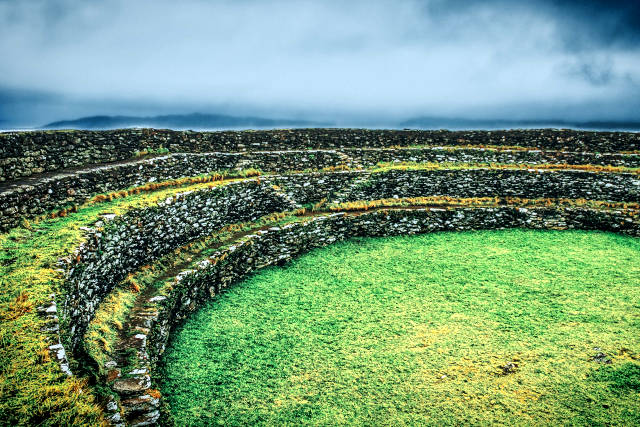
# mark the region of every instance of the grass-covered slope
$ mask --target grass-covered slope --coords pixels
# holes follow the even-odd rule
[[[49,302],[51,293],[57,294],[58,303],[64,301],[64,279],[57,263],[60,258],[69,255],[82,241],[86,232],[83,228],[89,227],[105,213],[122,215],[132,209],[156,205],[160,201],[179,192],[200,190],[238,180],[264,175],[261,179],[267,179],[276,172],[263,173],[254,168],[150,183],[105,194],[97,194],[84,203],[58,206],[55,210],[36,220],[31,217],[23,222],[22,226],[0,235],[0,425],[96,425],[102,423],[105,389],[103,383],[91,384],[93,376],[87,374],[84,360],[71,359],[71,367],[76,376],[69,378],[64,375],[48,350],[47,333],[40,331],[45,322],[36,309]],[[177,270],[194,263],[208,254],[212,247],[248,227],[255,227],[256,224],[229,224],[225,228],[209,236],[188,244],[134,272],[103,301],[85,341],[89,356],[102,363],[106,361],[135,300],[145,289],[163,285],[163,280],[170,282]],[[417,197],[404,199],[360,200],[337,204],[325,198],[291,213],[293,219],[311,215],[316,211],[357,211],[390,206],[461,206],[474,205],[491,206],[499,204],[591,206],[604,209],[631,208],[637,210],[639,204],[580,200],[546,200],[501,199],[497,193],[496,197],[457,199],[450,197]],[[375,176],[400,170],[435,171],[442,169],[530,169],[534,170],[559,169],[582,170],[606,175],[612,173],[639,174],[638,168],[604,166],[600,165],[545,165],[466,163],[381,163],[364,171]],[[272,387],[255,383],[256,390],[261,387],[270,398],[256,399],[266,405],[292,406],[290,400],[301,400],[299,409],[287,409],[280,415],[269,414],[260,406],[248,421],[304,421],[308,410],[322,414],[322,408],[308,406],[313,400],[301,395],[297,397],[274,397]],[[362,420],[380,420],[385,411],[364,406],[356,412],[357,419],[343,419],[331,412],[311,420],[315,422],[342,422]],[[625,365],[627,370],[601,370],[598,378],[613,378],[613,382],[636,384],[637,365]],[[292,360],[286,344],[279,344],[280,350],[267,350],[262,362],[273,365],[276,374],[285,360]],[[269,319],[277,308],[271,308],[258,297],[249,295],[238,303],[239,312],[244,313],[246,303],[264,307],[263,319]],[[237,405],[249,407],[255,398],[243,398],[234,391],[219,400],[227,403],[240,396],[238,401],[225,410],[231,410]],[[323,275],[327,275],[336,268],[345,268],[340,257],[329,257]],[[267,217],[256,225],[262,226],[292,219],[279,212],[273,217]],[[188,401],[184,389],[177,387],[177,394],[171,397],[174,408],[180,408],[179,401]],[[378,392],[372,385],[362,391],[362,401],[370,393],[388,393],[389,387],[381,384]],[[303,329],[291,343],[292,350],[308,344],[301,337],[310,331]],[[259,329],[269,336],[278,335],[277,327],[263,322]],[[448,271],[429,271],[435,281],[442,273],[452,284],[465,274],[449,278]],[[305,292],[300,301],[324,301],[325,296]],[[237,344],[233,343],[233,335],[227,345],[238,350],[248,347],[241,334]],[[637,250],[637,240],[614,237],[608,237],[619,242],[627,242],[630,249]],[[336,367],[329,364],[325,367],[313,366],[323,375],[335,375],[330,371]],[[349,170],[345,165],[337,165],[319,170],[325,172]],[[322,384],[310,374],[304,372],[303,383]],[[287,295],[294,286],[284,283],[274,287]],[[423,397],[412,391],[408,395],[407,406]],[[212,390],[227,393],[217,386],[210,390],[198,391],[199,396],[207,396]],[[635,274],[637,284],[637,271],[623,266],[621,270],[625,275]],[[358,316],[372,311],[362,301]],[[240,383],[228,385],[232,389],[243,381],[253,379],[242,374],[237,379]],[[245,419],[243,413],[238,418],[225,412],[223,416],[232,421]],[[507,364],[508,354],[499,353],[496,359]],[[333,332],[333,323],[328,321],[321,327]],[[386,318],[380,314],[371,321],[380,324]],[[214,378],[204,371],[193,378]],[[355,408],[348,409],[335,403],[337,410],[346,413]],[[412,421],[409,414],[413,409],[405,407],[405,420]],[[304,321],[317,318],[317,313],[311,311]],[[357,333],[357,328],[367,326],[356,323],[351,333]],[[422,408],[416,406],[417,417],[423,414]],[[208,352],[217,354],[218,348],[214,345]],[[383,356],[380,362],[374,360],[373,369],[385,360]],[[398,272],[393,279],[401,281],[402,273]],[[365,269],[359,275],[366,278],[369,272]],[[292,415],[285,411],[299,411],[301,415]],[[424,356],[423,363],[430,363],[430,357]],[[466,318],[473,319],[476,314],[472,311]],[[348,308],[343,310],[345,316],[353,310]],[[421,255],[415,255],[414,262],[419,262]],[[638,305],[636,296],[634,309],[637,314]],[[282,389],[298,387],[285,384]],[[634,352],[640,350],[636,347],[627,346]],[[307,371],[311,372],[308,365],[300,365]],[[575,283],[582,283],[583,277],[578,277]],[[305,361],[306,349],[299,361]],[[462,256],[454,252],[451,259]],[[352,280],[355,285],[360,286],[359,280]],[[311,358],[324,356],[319,352]],[[389,252],[383,255],[388,258],[393,253]],[[328,299],[330,288],[325,288]],[[375,339],[370,339],[370,345],[374,345]],[[323,359],[317,359],[317,363],[324,363]],[[361,360],[363,367],[369,362]],[[605,348],[602,343],[594,346]],[[328,392],[332,389],[321,385]],[[366,292],[375,292],[366,287]],[[396,369],[393,364],[387,369]],[[385,313],[392,311],[384,307]],[[620,350],[606,349],[611,352]]]
[[[228,425],[327,425],[350,424],[360,425],[483,424],[639,424],[640,415],[640,243],[637,239],[599,232],[510,230],[435,234],[412,237],[354,240],[312,252],[286,267],[269,268],[229,290],[193,316],[176,334],[166,357],[163,391],[178,424],[210,424],[219,420]]]
[[[217,176],[215,182],[210,182],[206,179],[196,179],[157,184],[155,188],[121,192],[98,197],[83,206],[51,214],[56,217],[31,223],[25,220],[23,226],[5,234],[0,234],[0,425],[95,425],[102,422],[102,411],[98,406],[92,390],[81,376],[67,377],[50,357],[46,335],[41,330],[45,325],[45,320],[37,313],[37,307],[47,304],[51,293],[60,294],[63,290],[63,276],[59,270],[58,260],[67,255],[81,242],[84,233],[82,227],[90,226],[105,213],[121,214],[131,209],[155,204],[159,200],[181,191],[194,190],[210,186],[224,184]]]

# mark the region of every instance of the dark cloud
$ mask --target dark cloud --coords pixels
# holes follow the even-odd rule
[[[640,45],[640,2],[636,0],[593,0],[570,2],[558,0],[548,0],[549,13],[557,18],[557,24],[567,48],[573,50],[591,49],[595,46],[600,47],[630,48],[638,52]]]
[[[532,13],[544,16],[548,23],[552,24],[558,42],[562,43],[565,49],[572,51],[605,47],[631,48],[637,50],[640,46],[640,2],[636,0],[591,0],[577,1],[555,0],[531,0],[524,2],[508,0],[436,0],[423,2],[423,10],[428,14],[457,20],[459,16],[469,14],[490,17],[503,13],[507,15],[516,23],[523,25],[531,25],[530,17]],[[483,13],[491,10],[493,13]]]
[[[640,68],[640,1],[581,1],[538,0],[523,2],[500,0],[313,1],[303,0],[242,1],[158,0],[84,2],[79,0],[0,0],[0,119],[37,124],[60,119],[99,114],[150,115],[198,111],[354,123],[392,123],[415,115],[518,118],[615,119],[638,119]]]
[[[607,63],[605,64],[583,63],[578,70],[578,73],[582,75],[584,78],[592,84],[598,86],[602,85],[606,85],[610,83],[612,79],[612,69],[611,64]]]

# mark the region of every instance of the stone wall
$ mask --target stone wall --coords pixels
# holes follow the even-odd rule
[[[633,174],[619,174],[564,170],[542,170],[534,171],[523,169],[518,170],[474,169],[439,169],[410,171],[390,170],[384,173],[373,173],[369,180],[364,181],[336,201],[365,200],[401,197],[416,197],[430,195],[461,197],[489,197],[494,196],[532,198],[562,198],[633,202],[640,202],[640,176]]]
[[[149,359],[152,367],[164,351],[171,328],[221,290],[240,281],[253,271],[267,266],[286,262],[310,250],[354,237],[377,237],[418,234],[430,232],[518,228],[543,229],[572,229],[609,231],[639,237],[640,233],[640,218],[631,215],[625,210],[601,210],[586,208],[530,208],[506,207],[470,207],[453,209],[389,209],[356,214],[338,213],[315,217],[305,221],[274,227],[251,234],[221,250],[199,264],[197,269],[181,272],[176,278],[170,295],[155,300],[159,312],[158,320],[152,328],[148,339]]]
[[[519,168],[516,164],[608,165],[640,168],[640,134],[559,130],[475,131],[411,131],[340,129],[309,129],[233,132],[180,132],[165,130],[139,129],[135,130],[0,133],[0,232],[14,226],[21,221],[72,204],[80,204],[96,194],[144,184],[216,172],[255,168],[271,174],[178,194],[152,206],[133,209],[120,216],[106,214],[91,228],[85,229],[85,242],[60,263],[66,273],[63,294],[39,309],[46,318],[52,353],[69,375],[69,356],[81,355],[83,335],[99,304],[110,291],[130,273],[183,245],[213,233],[230,224],[255,221],[262,216],[325,202],[330,203],[445,195],[456,198],[493,197],[582,199],[640,203],[640,176],[636,173],[570,169]],[[109,360],[110,386],[118,394],[127,422],[157,423],[161,401],[150,390],[154,370],[173,327],[211,297],[260,268],[287,261],[311,249],[356,236],[384,236],[452,230],[523,228],[607,230],[640,237],[640,219],[637,209],[539,207],[527,209],[504,204],[500,207],[392,208],[330,215],[313,213],[298,222],[267,229],[239,238],[191,270],[181,271],[165,294],[138,295],[143,304],[120,339],[139,356],[135,366],[127,370]],[[428,169],[403,167],[387,170],[370,168],[380,162],[473,163],[476,167],[445,166]],[[114,401],[108,405],[112,422],[118,423],[120,414]],[[137,151],[163,152],[170,149],[170,154],[135,157]],[[480,163],[511,164],[510,168],[476,166]],[[347,170],[329,172],[319,169],[346,165]]]
[[[53,174],[49,176],[29,178],[19,183],[6,183],[0,190],[0,231],[5,231],[20,224],[23,218],[30,219],[68,205],[81,204],[96,194],[120,190],[152,182],[159,182],[211,173],[252,168],[263,170],[282,172],[325,167],[344,163],[341,155],[334,151],[294,152],[216,153],[193,154],[189,153],[172,154],[129,162],[100,166],[73,172]]]
[[[448,161],[467,159],[469,155],[461,149],[461,153],[438,150],[442,154],[435,155],[433,150],[409,150],[360,150],[347,156],[337,151],[221,153],[189,154],[185,153],[162,156],[150,159],[144,159],[129,163],[103,166],[71,173],[59,174],[40,179],[29,179],[27,183],[16,185],[6,184],[0,194],[0,231],[5,231],[20,224],[23,218],[30,219],[64,206],[83,203],[95,194],[113,191],[151,182],[157,182],[209,173],[213,171],[235,170],[245,168],[255,168],[280,173],[308,169],[319,169],[338,164],[354,167],[365,165],[370,166],[380,161],[428,161],[425,157]],[[472,154],[487,153],[486,151],[472,150]],[[374,157],[374,152],[382,155]],[[501,152],[493,152],[494,157]]]
[[[355,163],[367,166],[373,166],[380,162],[412,162],[425,163],[429,162],[472,163],[487,163],[526,164],[533,165],[537,164],[604,165],[632,167],[640,167],[640,155],[636,154],[608,153],[598,153],[567,151],[546,151],[535,149],[531,150],[493,149],[462,147],[454,148],[430,147],[426,148],[397,148],[393,149],[347,148],[339,150],[352,159]]]
[[[254,181],[246,181],[213,188],[205,191],[186,193],[170,198],[154,207],[133,210],[113,219],[105,218],[106,224],[96,224],[96,228],[88,232],[86,242],[79,247],[73,255],[64,261],[67,277],[65,283],[65,300],[60,311],[65,346],[72,352],[77,349],[98,305],[117,283],[124,279],[128,273],[158,257],[199,237],[210,234],[228,224],[255,220],[268,213],[285,211],[293,208],[294,204],[267,184]]]
[[[548,150],[579,151],[594,153],[611,153],[640,150],[640,135],[635,133],[562,130],[458,131],[367,130],[361,129],[306,129],[250,131],[199,132],[144,129],[126,129],[110,131],[45,131],[0,133],[0,181],[11,180],[40,173],[56,171],[67,168],[131,159],[138,150],[166,148],[173,152],[189,152],[196,153],[218,151],[231,152],[265,150],[322,149],[372,147],[387,147],[420,145],[439,146],[488,145],[533,147]]]
[[[353,168],[370,167],[380,162],[419,162],[538,164],[589,164],[640,167],[640,155],[615,153],[609,154],[528,150],[492,150],[464,148],[455,149],[431,148],[386,149],[352,148],[333,150],[266,151],[225,153],[221,152],[201,153],[178,153],[99,166],[73,171],[37,175],[18,181],[7,182],[0,187],[0,231],[5,231],[20,224],[23,218],[30,219],[66,205],[81,204],[96,194],[118,190],[151,182],[158,182],[220,171],[254,168],[275,173],[325,168],[339,165]]]
[[[324,198],[331,202],[345,202],[350,201],[429,196],[474,197],[562,198],[630,202],[640,202],[640,176],[633,174],[599,173],[582,171],[548,170],[531,171],[524,169],[454,169],[412,170],[392,169],[387,171],[375,172],[363,171],[283,175],[262,179],[275,184],[300,204],[312,203]]]
[[[269,265],[280,264],[312,249],[357,236],[382,236],[405,235],[441,231],[455,231],[477,229],[500,229],[518,227],[541,229],[578,229],[611,231],[640,236],[640,222],[625,211],[603,211],[580,208],[546,208],[524,209],[513,207],[496,208],[479,208],[406,210],[407,209],[385,210],[354,215],[341,213],[316,217],[306,221],[262,230],[247,236],[200,262],[195,270],[186,270],[177,275],[168,294],[153,296],[147,302],[144,315],[131,343],[138,356],[137,364],[124,372],[116,365],[111,366],[114,381],[110,385],[120,398],[120,405],[128,422],[134,425],[147,422],[156,422],[160,416],[161,401],[147,392],[154,384],[153,377],[157,363],[164,351],[172,329],[209,299],[224,289],[242,280],[254,271]]]
[[[135,209],[107,223],[88,235],[87,242],[68,260],[67,297],[62,310],[62,324],[67,332],[71,351],[76,349],[97,306],[108,292],[130,272],[156,258],[190,241],[211,233],[227,224],[251,221],[270,213],[290,210],[324,199],[341,202],[348,201],[442,195],[457,197],[481,197],[510,196],[528,198],[544,197],[579,198],[625,201],[640,201],[640,178],[631,174],[621,174],[563,171],[547,171],[536,173],[519,170],[460,169],[456,170],[394,170],[376,173],[356,172],[313,173],[264,177],[181,194],[170,198],[154,207]]]

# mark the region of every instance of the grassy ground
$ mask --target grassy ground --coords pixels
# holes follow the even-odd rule
[[[248,170],[229,175],[220,174],[155,183],[96,197],[84,205],[56,212],[53,218],[32,222],[25,221],[24,225],[0,236],[0,423],[36,425],[41,424],[62,425],[84,423],[94,425],[100,422],[101,416],[91,390],[80,377],[69,379],[60,373],[58,366],[51,361],[40,329],[44,324],[36,312],[36,307],[47,302],[49,293],[61,294],[62,288],[62,276],[56,269],[57,259],[66,255],[81,241],[83,233],[80,227],[91,225],[102,213],[121,214],[133,208],[151,205],[175,193],[223,184],[220,179],[240,178],[257,175],[260,171]],[[131,294],[124,295],[130,300],[120,299],[114,294],[114,305],[131,305]],[[381,172],[396,166],[375,169]]]
[[[64,216],[31,223],[25,222],[25,226],[0,235],[0,425],[75,425],[80,424],[95,425],[101,422],[101,411],[95,403],[93,393],[82,378],[67,378],[50,358],[40,327],[44,326],[43,320],[36,311],[36,307],[47,303],[50,293],[59,294],[62,290],[63,275],[56,270],[58,259],[67,255],[81,242],[83,231],[79,228],[93,224],[103,212],[122,214],[133,208],[151,205],[177,192],[224,184],[219,181],[159,189],[153,192],[136,194],[99,203],[90,202]]]
[[[509,230],[503,231],[428,234],[423,236],[354,240],[310,253],[284,268],[269,268],[217,298],[193,316],[176,334],[166,355],[165,378],[162,388],[178,424],[277,425],[316,424],[392,425],[447,424],[640,424],[640,240],[606,233]]]

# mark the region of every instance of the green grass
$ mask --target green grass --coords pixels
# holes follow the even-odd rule
[[[490,163],[476,162],[472,163],[458,162],[428,162],[424,163],[407,161],[408,162],[380,162],[375,166],[368,169],[374,172],[383,172],[391,170],[432,170],[445,169],[454,170],[477,169],[514,170],[526,170],[530,169],[553,170],[563,170],[568,169],[592,172],[609,173],[627,173],[640,174],[640,168],[617,166],[607,166],[586,164],[586,165],[522,163],[515,164],[511,163]]]
[[[155,294],[168,294],[173,285],[173,281],[177,272],[189,268],[196,268],[199,262],[216,252],[216,248],[228,240],[232,239],[235,234],[249,231],[253,229],[268,225],[280,225],[300,219],[290,214],[282,212],[266,215],[253,222],[228,225],[209,235],[191,242],[159,258],[151,264],[141,267],[137,272],[132,273],[107,295],[104,300],[97,309],[84,337],[85,345],[88,355],[97,362],[101,374],[106,374],[103,369],[106,362],[114,356],[114,352],[121,330],[136,302],[138,294],[152,286]],[[148,296],[142,300],[147,301]]]
[[[49,293],[59,294],[58,302],[62,302],[63,278],[56,264],[59,258],[65,256],[80,243],[84,232],[79,228],[90,225],[103,213],[122,214],[132,209],[153,205],[167,197],[183,191],[203,189],[256,175],[259,171],[247,170],[228,174],[212,174],[217,178],[226,178],[225,182],[208,180],[206,176],[146,185],[132,190],[111,193],[75,208],[55,213],[56,218],[24,222],[23,226],[0,235],[0,424],[44,425],[95,424],[101,422],[101,412],[96,403],[94,390],[80,377],[68,378],[62,374],[54,361],[50,360],[43,334],[39,331],[44,322],[36,312],[36,307],[47,302]],[[122,322],[126,312],[133,302],[132,294],[116,293],[105,301],[104,311],[113,310],[107,320]],[[99,338],[108,344],[114,339],[115,329],[101,329]],[[387,170],[382,167],[378,172]]]
[[[394,425],[519,424],[636,425],[640,423],[640,239],[596,232],[510,230],[502,231],[427,234],[422,236],[352,240],[313,252],[284,267],[270,267],[227,291],[190,318],[175,334],[165,357],[163,392],[178,425],[219,424],[232,425]],[[599,353],[605,353],[611,365],[590,360]],[[509,363],[515,368],[507,374],[502,367]]]
[[[82,241],[83,232],[80,228],[94,223],[102,213],[122,214],[131,209],[152,205],[165,198],[179,192],[224,184],[229,181],[213,182],[163,189],[149,193],[143,193],[100,203],[88,203],[66,216],[29,223],[25,220],[25,226],[0,235],[0,425],[96,425],[101,422],[102,416],[93,392],[80,377],[67,378],[56,363],[50,359],[44,335],[40,330],[44,325],[43,318],[37,314],[36,307],[47,303],[50,293],[60,294],[63,290],[63,276],[57,269],[57,260],[67,255]],[[58,297],[58,303],[62,303],[62,298]]]

